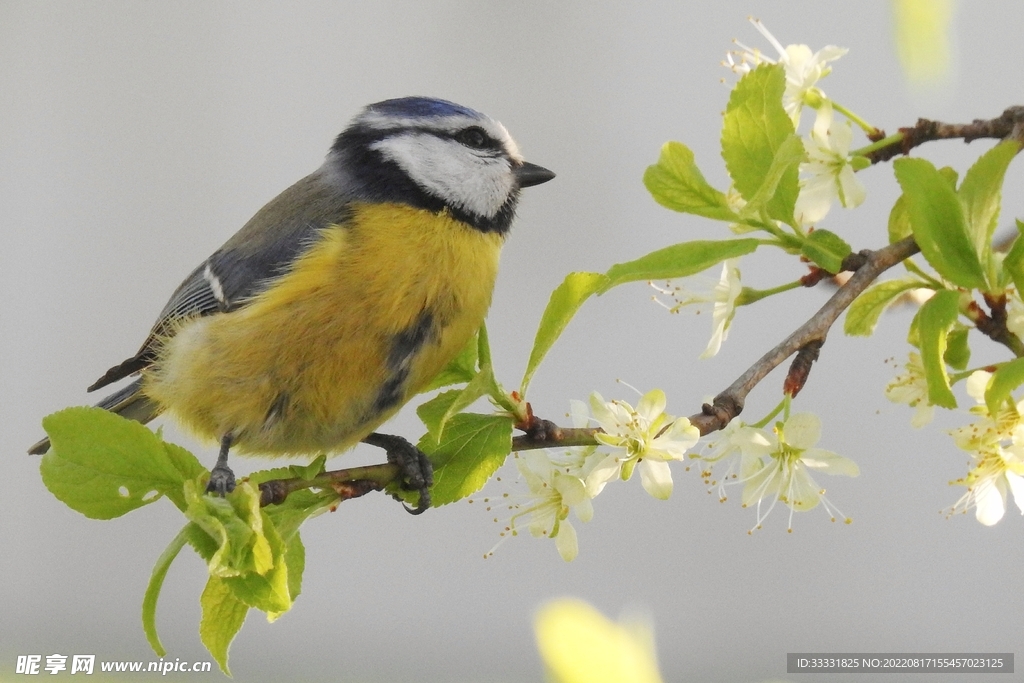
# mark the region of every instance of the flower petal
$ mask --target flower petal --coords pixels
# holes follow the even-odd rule
[[[853,460],[824,449],[812,448],[801,454],[800,462],[807,467],[829,474],[855,477],[859,475],[859,467]]]
[[[583,474],[588,496],[592,498],[597,496],[603,489],[606,484],[619,476],[620,462],[617,455],[597,452],[589,456],[581,472]]]
[[[567,520],[563,520],[559,525],[558,531],[554,538],[557,550],[564,561],[569,562],[575,559],[578,554],[578,543],[576,531]]]
[[[673,485],[670,466],[665,462],[656,460],[642,459],[639,464],[642,486],[653,497],[660,500],[666,500],[672,495]]]
[[[992,373],[980,370],[972,373],[966,382],[966,391],[977,403],[982,404],[986,400],[984,398],[988,383],[992,376]]]
[[[821,420],[814,413],[797,413],[790,416],[784,423],[783,432],[786,444],[798,449],[807,449],[812,447],[819,441],[821,434]]]
[[[976,520],[987,526],[991,526],[1000,521],[1005,512],[1005,492],[1000,489],[1000,481],[992,476],[977,481],[973,489],[976,506]]]
[[[794,463],[785,479],[784,484],[780,487],[786,505],[796,511],[804,511],[812,509],[818,505],[821,497],[822,491],[801,461]]]
[[[1013,495],[1015,503],[1021,511],[1021,514],[1024,515],[1024,477],[1008,470],[1005,475],[1009,488]]]
[[[770,457],[766,463],[756,459],[745,459],[741,464],[741,473],[746,481],[742,494],[741,501],[744,506],[751,506],[766,497],[773,498],[778,495],[778,486],[782,478],[779,461]]]

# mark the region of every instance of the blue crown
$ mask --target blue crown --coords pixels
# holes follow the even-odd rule
[[[476,111],[449,101],[435,98],[423,97],[403,97],[379,102],[367,106],[365,110],[391,116],[418,117],[442,117],[456,115],[478,118],[483,118],[482,114]]]

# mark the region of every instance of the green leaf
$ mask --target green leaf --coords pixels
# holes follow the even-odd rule
[[[802,254],[814,263],[829,273],[838,274],[842,269],[842,262],[852,251],[851,246],[836,234],[824,229],[817,229],[809,234],[801,247]]]
[[[289,610],[294,602],[289,589],[288,565],[284,558],[285,546],[269,522],[265,533],[269,543],[273,565],[264,575],[253,570],[234,576],[222,577],[237,598],[246,604],[266,612],[272,621]]]
[[[200,599],[202,611],[200,626],[201,641],[215,659],[224,675],[230,676],[228,665],[228,651],[230,644],[241,628],[249,609],[247,605],[236,597],[225,580],[211,575]]]
[[[153,502],[165,494],[180,508],[185,507],[181,491],[184,483],[207,473],[201,464],[185,450],[164,442],[145,426],[99,408],[71,407],[45,417],[42,423],[51,440],[51,450],[42,458],[40,469],[43,481],[52,494],[74,510],[94,519],[111,519]]]
[[[435,434],[439,434],[451,418],[468,407],[483,396],[500,392],[489,366],[485,366],[463,389],[455,391],[455,397],[437,423]]]
[[[947,335],[947,347],[943,357],[945,363],[954,369],[963,371],[966,368],[970,360],[971,352],[968,340],[969,327],[957,323]]]
[[[301,592],[301,586],[305,563],[305,549],[297,529],[296,531],[287,542],[284,558],[287,569],[288,588],[292,601],[298,598]]]
[[[162,585],[170,566],[188,540],[188,526],[185,526],[176,536],[162,553],[153,569],[144,597],[142,608],[142,619],[144,631],[148,641],[155,653],[161,658],[167,653],[158,636],[156,624],[156,608]]]
[[[695,163],[693,152],[682,143],[671,141],[663,145],[658,162],[648,167],[644,173],[643,180],[645,186],[659,204],[673,210],[731,222],[739,219],[728,205],[725,195],[708,184]]]
[[[990,415],[995,415],[1001,411],[1005,401],[1011,397],[1012,392],[1024,383],[1024,358],[1017,358],[1001,366],[995,371],[990,379],[985,392],[985,400]]]
[[[1007,168],[1022,146],[1016,141],[1007,140],[998,144],[980,157],[967,172],[958,193],[967,221],[968,229],[976,252],[987,263],[991,247],[991,239],[997,225],[1001,201],[1001,190]]]
[[[217,550],[208,561],[210,573],[222,577],[235,576],[251,571],[266,573],[273,564],[272,554],[263,526],[263,519],[259,505],[259,490],[250,482],[241,482],[228,497],[210,496],[191,483],[185,487],[188,504],[185,514],[188,519],[199,527],[216,542]]]
[[[613,265],[608,271],[600,291],[602,293],[615,286],[629,282],[668,279],[690,276],[701,272],[725,260],[742,256],[753,252],[759,245],[759,240],[751,238],[742,238],[730,240],[714,241],[703,240],[680,243],[661,249],[629,262]]]
[[[339,502],[339,496],[331,490],[323,490],[303,489],[291,492],[284,502],[268,506],[261,509],[271,521],[278,534],[286,544],[290,543],[302,524],[308,519],[329,510]]]
[[[785,89],[785,74],[782,65],[762,64],[744,76],[733,89],[726,109],[721,141],[723,157],[735,187],[746,200],[750,201],[756,197],[771,172],[779,150],[795,133],[793,123],[783,107],[782,99]],[[772,199],[767,205],[769,217],[793,224],[793,209],[798,191],[798,172],[795,165],[785,165],[786,170],[778,182]]]
[[[985,277],[968,231],[967,224],[960,201],[948,182],[928,160],[916,158],[901,158],[894,162],[895,174],[903,191],[912,231],[922,253],[935,270],[946,280],[968,289],[985,287]]]
[[[891,209],[888,221],[888,235],[890,244],[896,243],[912,234],[909,215],[907,211],[905,195],[901,195],[896,201]]]
[[[418,444],[419,448],[429,455],[434,465],[434,485],[432,489],[433,506],[440,506],[456,501],[478,491],[503,463],[511,449],[512,419],[506,416],[459,413],[452,418],[443,432],[439,443],[435,443],[432,437],[425,435]]]
[[[268,613],[281,613],[291,608],[292,600],[288,588],[288,571],[284,560],[285,544],[269,515],[259,506],[260,490],[250,481],[242,481],[228,497],[207,496],[189,482],[185,488],[189,504],[185,515],[212,540],[215,549],[211,555],[208,548],[196,548],[206,560],[211,576],[223,578],[239,600]]]
[[[486,324],[482,324],[478,332],[479,344],[479,372],[474,381],[480,380],[486,394],[496,406],[512,414],[517,413],[517,404],[509,393],[505,391],[494,375],[492,358]]]
[[[759,218],[762,210],[766,209],[773,218],[792,224],[794,211],[799,188],[797,183],[789,183],[791,179],[797,177],[800,163],[805,159],[805,147],[799,135],[791,134],[777,149],[771,165],[764,176],[761,185],[741,211],[741,217],[746,220]]]
[[[1024,239],[1021,238],[1024,233],[1024,223],[1017,219],[1016,226],[1018,230],[1018,234],[1011,247],[1003,260],[1002,266],[1005,274],[1011,279],[1020,295],[1024,297]]]
[[[420,393],[424,393],[455,384],[460,384],[470,382],[476,374],[476,370],[478,354],[478,337],[475,333],[457,357],[451,361]]]
[[[929,392],[929,403],[948,408],[956,408],[956,401],[951,389],[944,361],[944,357],[947,347],[947,333],[958,317],[959,293],[952,290],[944,290],[937,293],[923,305],[918,313],[918,326],[921,355]]]
[[[906,291],[920,287],[921,283],[917,279],[907,278],[886,281],[874,284],[856,298],[847,311],[844,326],[845,334],[853,336],[870,336],[874,331],[881,314],[891,305],[896,298]]]
[[[416,411],[418,416],[427,428],[429,434],[434,437],[435,441],[439,441],[442,431],[442,422],[452,406],[458,399],[461,392],[453,390],[442,393],[417,407]]]
[[[537,367],[581,306],[590,296],[601,290],[607,280],[606,275],[589,272],[575,272],[567,275],[564,280],[552,293],[547,306],[542,316],[528,363],[521,385],[520,394],[525,397],[527,388]]]
[[[951,189],[956,190],[959,175],[955,168],[945,166],[938,169],[940,175],[949,185]]]
[[[553,292],[541,320],[519,394],[525,398],[528,385],[541,361],[583,303],[592,295],[603,293],[612,287],[629,282],[682,277],[698,273],[724,260],[745,255],[754,251],[760,243],[758,239],[744,238],[724,241],[695,241],[677,244],[651,253],[630,262],[613,265],[606,274],[587,272],[570,273]]]

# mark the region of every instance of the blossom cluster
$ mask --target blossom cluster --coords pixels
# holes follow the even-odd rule
[[[709,453],[699,456],[704,465],[701,475],[708,487],[717,487],[721,502],[726,501],[726,486],[742,484],[741,500],[743,507],[756,506],[756,522],[750,533],[758,529],[777,503],[781,502],[790,509],[788,531],[792,531],[792,512],[811,510],[821,504],[834,522],[837,517],[850,522],[825,496],[825,492],[812,477],[812,472],[853,477],[859,475],[859,468],[852,460],[816,446],[821,434],[821,421],[816,415],[809,413],[795,413],[783,422],[776,423],[771,431],[745,424],[737,418],[729,424],[716,441],[708,444]],[[716,478],[712,471],[725,468],[725,473]]]
[[[574,426],[585,427],[594,422],[602,429],[594,436],[600,445],[573,448],[561,453],[530,451],[517,456],[516,465],[529,490],[522,501],[513,501],[508,505],[513,514],[501,533],[502,537],[518,535],[520,525],[524,523],[533,536],[552,538],[562,558],[571,562],[578,553],[577,533],[568,518],[571,511],[583,523],[593,517],[592,500],[613,480],[629,480],[637,470],[644,488],[652,497],[663,500],[670,498],[674,486],[668,462],[683,460],[687,450],[696,445],[700,437],[699,431],[684,417],[677,418],[665,413],[667,400],[663,391],[655,389],[642,396],[636,408],[621,400],[605,401],[596,391],[590,396],[589,406],[592,417],[582,401],[572,401],[571,414]]]
[[[804,140],[805,160],[799,165],[800,179],[794,218],[802,230],[809,229],[824,219],[836,201],[845,208],[856,208],[866,199],[866,189],[854,173],[867,165],[867,160],[851,153],[853,127],[849,112],[827,97],[817,83],[831,72],[830,63],[847,53],[845,48],[828,46],[816,52],[804,44],[783,45],[757,20],[750,20],[778,53],[777,58],[768,57],[758,49],[736,42],[739,49],[728,53],[724,65],[742,77],[758,65],[766,63],[783,65],[787,81],[782,103],[795,128],[799,128],[803,108],[809,107],[816,111],[814,123]],[[670,282],[662,286],[652,282],[651,286],[660,294],[670,297],[671,303],[662,302],[656,294],[654,299],[674,313],[691,306],[699,312],[706,303],[713,306],[711,338],[701,358],[716,356],[725,340],[737,306],[751,301],[742,301],[738,259],[728,259],[723,265],[720,279],[708,289],[697,290]],[[731,207],[739,213],[745,201],[732,186],[726,194]],[[733,225],[734,232],[748,232],[749,226]],[[841,121],[834,118],[837,108],[847,115]]]
[[[785,68],[786,86],[783,96],[783,107],[792,120],[794,128],[799,128],[804,106],[816,109],[816,118],[810,134],[804,141],[807,159],[800,167],[803,177],[796,209],[796,218],[802,225],[809,226],[823,219],[836,199],[846,208],[858,207],[866,197],[865,187],[855,176],[854,158],[849,154],[852,138],[852,123],[848,118],[839,123],[834,120],[833,103],[817,85],[820,80],[832,72],[829,64],[847,53],[847,49],[829,45],[815,53],[805,44],[792,44],[784,47],[759,20],[751,19],[752,24],[779,54],[775,59],[766,56],[758,49],[736,42],[739,49],[728,54],[724,65],[742,76],[761,63],[780,64]]]
[[[976,421],[949,432],[956,446],[971,456],[969,471],[966,475],[949,483],[964,486],[968,489],[950,509],[950,514],[967,512],[974,508],[977,521],[988,526],[996,524],[1005,515],[1008,493],[1012,493],[1016,503],[1024,515],[1024,400],[1006,405],[996,415],[990,412],[985,400],[985,393],[993,373],[979,370],[972,373],[966,381],[966,392],[976,403],[970,410]],[[929,403],[927,382],[922,361],[919,354],[912,352],[905,366],[905,372],[897,376],[886,388],[886,396],[893,402],[906,404],[916,409],[911,422],[914,427],[920,427],[933,420],[934,406]]]
[[[578,555],[578,534],[569,519],[571,512],[580,522],[588,522],[594,515],[592,500],[612,481],[628,481],[637,470],[643,487],[652,497],[665,501],[673,492],[673,482],[669,462],[700,459],[705,483],[719,488],[721,501],[725,500],[725,487],[742,484],[742,506],[757,506],[756,530],[779,501],[791,509],[788,531],[792,531],[792,512],[811,510],[821,504],[835,521],[837,515],[850,523],[826,497],[810,473],[858,476],[858,466],[849,459],[816,446],[821,434],[821,419],[810,413],[796,413],[770,430],[752,427],[735,418],[703,454],[693,451],[701,435],[687,418],[677,418],[665,413],[666,397],[658,388],[642,396],[636,408],[621,400],[606,401],[595,391],[588,402],[572,401],[571,414],[575,428],[595,424],[601,428],[594,436],[599,445],[566,449],[562,452],[531,451],[518,455],[515,463],[529,491],[518,500],[507,494],[501,500],[512,514],[501,532],[502,539],[517,535],[522,525],[535,537],[552,538],[563,560],[570,561]],[[727,469],[720,481],[713,479],[712,468]]]

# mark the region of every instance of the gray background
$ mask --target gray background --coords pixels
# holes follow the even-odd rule
[[[955,19],[956,66],[948,83],[939,91],[915,94],[898,72],[887,2],[397,2],[241,3],[5,2],[0,3],[0,418],[3,429],[0,517],[0,678],[13,674],[15,654],[92,653],[102,660],[154,660],[139,626],[140,602],[153,563],[183,519],[165,502],[108,523],[87,520],[48,495],[25,448],[40,436],[39,418],[66,405],[91,402],[83,387],[135,350],[177,282],[272,196],[319,164],[332,139],[362,104],[420,93],[452,99],[502,119],[529,159],[557,171],[556,181],[527,191],[504,258],[489,322],[499,376],[516,387],[546,298],[569,270],[598,270],[677,241],[725,236],[720,225],[663,210],[650,199],[639,179],[666,139],[685,140],[713,184],[727,186],[716,143],[730,74],[718,65],[733,38],[772,51],[744,18],[757,14],[782,42],[850,47],[823,85],[827,93],[888,131],[925,116],[954,122],[990,117],[1024,100],[1023,2],[972,0]],[[676,492],[669,502],[654,501],[633,481],[612,486],[596,500],[594,521],[579,525],[580,558],[565,565],[550,542],[520,536],[483,561],[499,531],[479,507],[458,503],[414,519],[383,496],[371,496],[307,524],[304,590],[293,611],[271,626],[254,612],[230,651],[238,681],[540,681],[530,622],[537,605],[562,594],[586,598],[612,617],[635,610],[653,618],[665,680],[752,681],[784,677],[787,651],[1018,651],[1024,631],[1020,586],[1022,520],[1014,507],[996,528],[938,514],[963,492],[946,484],[965,472],[966,458],[941,430],[967,421],[966,413],[946,414],[924,431],[910,431],[910,409],[889,404],[881,393],[894,371],[885,358],[905,359],[908,309],[887,317],[875,339],[831,337],[797,407],[818,411],[825,421],[824,445],[859,462],[860,478],[819,478],[853,525],[830,524],[821,510],[797,515],[790,535],[780,507],[752,537],[753,511],[708,495],[695,473],[675,468]],[[589,302],[541,367],[530,392],[537,412],[556,419],[595,388],[607,397],[636,398],[616,377],[644,390],[662,387],[673,414],[690,414],[824,301],[827,290],[802,291],[740,313],[722,353],[712,361],[696,360],[708,337],[709,316],[669,316],[636,284]],[[171,659],[207,660],[197,634],[204,566],[186,552],[168,574],[158,620]],[[861,212],[834,211],[826,223],[859,249],[884,244],[886,213],[897,193],[889,165],[863,172],[870,194]],[[801,275],[796,262],[759,256],[743,261],[744,281],[763,288]],[[924,155],[963,170],[989,143],[930,145]],[[779,399],[778,372],[750,398],[748,417],[758,418]],[[1022,212],[1019,167],[1008,175],[1004,228]],[[389,428],[414,439],[422,432],[410,406]],[[212,463],[215,448],[194,444],[169,425],[165,432]],[[338,464],[374,460],[379,454],[361,449]],[[242,473],[264,463],[239,461]]]

